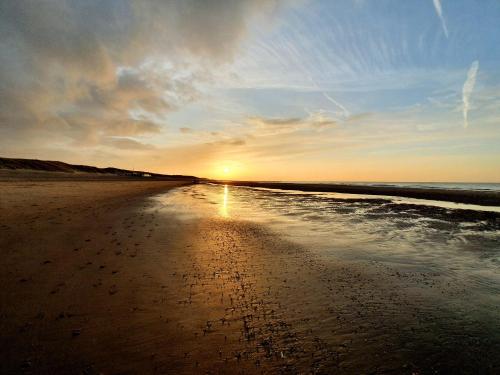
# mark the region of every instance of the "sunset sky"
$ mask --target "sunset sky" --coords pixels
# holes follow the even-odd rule
[[[201,1],[120,0],[0,1],[0,156],[59,160],[75,163],[222,178],[269,180],[416,181],[465,181],[500,182],[500,0],[455,0]]]

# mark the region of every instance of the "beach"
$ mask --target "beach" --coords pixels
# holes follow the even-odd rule
[[[356,255],[354,246],[323,240],[339,251],[334,256],[298,232],[313,233],[302,221],[277,223],[279,206],[264,207],[265,219],[259,220],[255,202],[282,202],[288,195],[268,196],[246,188],[200,185],[191,185],[186,181],[155,181],[9,178],[0,182],[1,212],[1,331],[2,373],[50,374],[54,373],[115,374],[168,373],[182,374],[203,373],[343,373],[348,374],[371,373],[494,373],[500,370],[498,313],[491,308],[496,306],[496,273],[489,263],[480,267],[473,255],[460,263],[468,275],[473,269],[488,276],[471,289],[468,278],[396,259],[391,251],[386,262]],[[475,240],[493,251],[498,244],[498,216],[494,214],[458,215],[447,223],[444,211],[437,221],[432,218],[432,228],[448,232],[462,224],[468,228],[477,224]],[[361,202],[391,221],[393,216],[420,221],[427,214],[412,207],[390,212],[385,202]],[[360,202],[330,202],[343,211]],[[235,212],[245,201],[254,211]],[[309,197],[297,196],[294,200],[305,203]],[[489,248],[481,233],[490,234]],[[321,235],[321,227],[315,227],[316,238]],[[392,230],[385,221],[383,231]],[[307,221],[315,221],[307,211]],[[403,246],[410,237],[398,241]],[[283,204],[292,212],[288,200]],[[339,232],[337,238],[348,238]]]

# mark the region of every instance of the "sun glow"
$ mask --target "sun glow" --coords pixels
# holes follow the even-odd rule
[[[220,206],[219,212],[221,216],[226,218],[229,217],[228,204],[228,186],[224,184],[224,188],[222,198],[222,203]]]
[[[243,171],[242,166],[239,162],[231,161],[221,161],[217,163],[214,163],[212,171],[212,176],[217,179],[228,180],[238,178]]]

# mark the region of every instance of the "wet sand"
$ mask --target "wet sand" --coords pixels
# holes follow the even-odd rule
[[[327,192],[370,195],[390,196],[443,201],[468,204],[495,206],[500,206],[500,192],[496,191],[461,190],[429,188],[420,188],[389,186],[353,185],[348,184],[310,183],[260,182],[248,181],[220,181],[210,180],[210,182],[238,186],[256,187],[273,189],[292,190],[308,192]]]
[[[0,221],[2,258],[0,273],[1,291],[0,331],[1,373],[83,373],[87,374],[200,373],[252,374],[256,373],[494,373],[500,369],[499,338],[490,332],[499,326],[483,320],[479,325],[476,316],[459,317],[447,306],[438,306],[442,295],[466,296],[467,284],[447,285],[438,275],[411,271],[401,272],[376,263],[338,261],[324,258],[282,238],[261,225],[217,217],[181,220],[160,210],[151,196],[186,183],[158,181],[0,181],[1,214]]]

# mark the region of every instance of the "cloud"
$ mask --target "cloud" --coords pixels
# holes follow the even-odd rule
[[[255,116],[253,117],[249,117],[248,119],[251,124],[257,125],[261,127],[269,127],[267,126],[276,127],[294,127],[302,123],[302,119],[298,118],[271,118]]]
[[[224,139],[214,142],[209,143],[209,144],[219,146],[242,146],[246,144],[246,140],[240,137],[238,138],[232,138]]]
[[[247,123],[257,128],[257,134],[275,134],[295,132],[295,131],[304,130],[320,131],[322,129],[334,127],[337,123],[336,121],[328,116],[322,111],[310,112],[307,117],[302,118],[296,117],[271,118],[258,116],[248,117]]]
[[[446,37],[447,39],[448,37],[448,31],[445,20],[443,14],[442,10],[441,1],[439,0],[433,0],[434,7],[439,18],[441,22],[444,33]]]
[[[181,155],[182,164],[197,160],[197,168],[212,168],[211,165],[227,160],[240,160],[244,163],[251,160],[259,162],[273,160],[284,160],[303,155],[317,153],[330,147],[332,139],[329,132],[336,129],[336,122],[321,111],[301,117],[276,117],[254,116],[246,118],[242,123],[229,123],[219,131],[206,131],[188,128],[179,128],[180,132],[190,134],[190,143],[175,147],[153,150],[155,154]],[[203,170],[197,174],[208,173]]]
[[[200,87],[210,82],[213,68],[231,62],[238,47],[247,34],[249,19],[270,13],[279,5],[279,1],[269,0],[212,1],[186,0],[102,1],[98,0],[76,1],[55,0],[51,1],[20,0],[0,2],[0,114],[1,147],[9,138],[10,144],[17,142],[21,144],[27,137],[36,135],[38,142],[70,147],[76,144],[88,147],[109,144],[108,136],[130,136],[159,133],[166,125],[165,117],[188,103],[199,99],[203,94]]]
[[[467,77],[464,83],[462,91],[463,113],[464,124],[464,128],[468,128],[468,113],[470,109],[470,97],[474,88],[479,67],[479,60],[475,60],[471,65],[467,73]]]
[[[129,138],[107,137],[103,142],[104,144],[115,148],[129,150],[150,150],[155,148],[151,145],[148,145]]]

